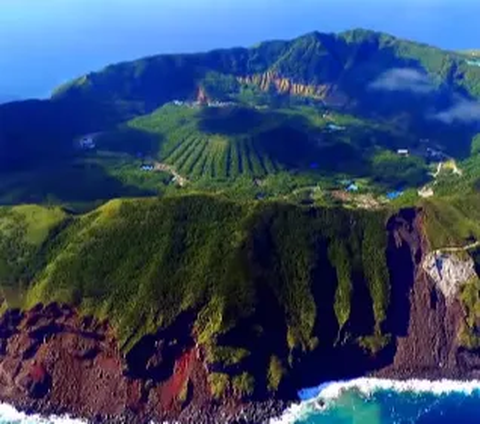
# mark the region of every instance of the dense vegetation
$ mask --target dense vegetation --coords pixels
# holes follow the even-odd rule
[[[44,250],[47,243],[68,221],[67,215],[61,210],[57,208],[45,208],[37,206],[19,206],[11,208],[0,208],[0,286],[2,290],[0,297],[3,301],[5,295],[9,296],[9,306],[16,307],[22,303],[21,299],[29,283],[38,271],[46,265]]]
[[[460,299],[465,311],[465,320],[459,334],[459,341],[466,349],[477,350],[480,346],[480,337],[478,332],[479,328],[478,324],[480,319],[480,280],[476,278],[470,281],[461,288]]]
[[[389,304],[389,277],[386,265],[385,214],[328,209],[311,209],[273,203],[238,203],[207,196],[186,196],[161,199],[113,201],[88,214],[68,218],[58,210],[36,208],[5,211],[0,221],[2,257],[7,260],[7,268],[2,264],[4,278],[1,283],[6,305],[30,307],[40,302],[65,302],[101,318],[108,317],[117,329],[123,350],[127,351],[144,335],[172,324],[183,311],[195,311],[195,334],[208,351],[208,360],[226,370],[235,368],[233,383],[237,390],[248,393],[251,389],[250,363],[265,363],[265,378],[269,377],[272,390],[280,385],[279,371],[294,366],[294,359],[320,348],[340,342],[339,333],[344,329],[342,339],[354,344],[364,336],[382,338]],[[372,303],[371,316],[364,324],[347,329],[359,290],[368,290]],[[13,232],[24,234],[17,250],[10,249]],[[20,261],[29,274],[9,269],[10,261]],[[35,256],[17,254],[28,245],[35,250]],[[278,335],[273,344],[270,338],[261,335],[273,331]],[[35,225],[30,222],[35,213]],[[220,375],[215,384],[221,385]]]
[[[138,118],[116,132],[106,134],[99,139],[100,146],[127,150],[135,146],[142,155],[151,155],[172,166],[182,175],[193,181],[201,179],[232,181],[239,177],[261,178],[284,171],[322,176],[347,175],[351,177],[370,176],[387,186],[416,185],[426,180],[425,166],[421,159],[400,158],[395,154],[388,155],[388,150],[408,145],[407,137],[401,137],[386,125],[376,124],[344,115],[330,115],[328,119],[322,117],[321,112],[311,107],[259,110],[247,107],[205,108],[192,108],[170,105],[157,110],[153,114]],[[141,139],[146,133],[151,138],[156,140],[143,149]],[[341,131],[333,132],[328,128],[333,122],[343,126]],[[393,168],[386,174],[385,167]]]
[[[165,110],[132,122],[131,131],[108,144],[108,152],[157,154],[164,158],[178,146],[178,154],[169,158],[185,172],[194,176],[207,175],[220,179],[237,175],[265,175],[279,169],[305,167],[313,162],[305,158],[317,149],[305,143],[306,135],[316,124],[302,120],[313,113],[285,114],[283,109],[304,103],[321,113],[326,109],[387,123],[387,128],[354,126],[349,134],[320,149],[318,165],[326,171],[354,174],[370,172],[362,161],[365,151],[379,145],[390,149],[414,147],[419,139],[431,138],[451,155],[468,156],[472,137],[478,132],[478,126],[472,122],[446,124],[431,117],[455,104],[459,95],[465,98],[480,97],[480,67],[469,65],[466,54],[445,51],[374,32],[358,30],[335,35],[314,33],[289,41],[265,42],[249,49],[240,48],[185,55],[162,55],[107,67],[99,72],[89,74],[57,89],[50,100],[9,103],[0,106],[0,170],[3,179],[14,179],[8,186],[0,186],[1,203],[44,200],[48,196],[61,202],[70,201],[63,187],[56,187],[58,180],[78,181],[75,191],[82,191],[85,185],[110,188],[91,196],[83,195],[85,201],[103,200],[117,196],[150,195],[160,190],[154,182],[140,183],[130,170],[111,172],[113,165],[102,162],[88,171],[81,169],[84,165],[75,146],[76,137],[91,133],[117,131],[118,126],[136,117],[148,115],[172,100],[195,100],[200,89],[211,100],[232,101],[251,108],[250,112],[208,110],[195,131],[187,124],[183,135],[158,116]],[[421,95],[412,91],[373,90],[371,85],[390,71],[401,68],[416,70],[429,76],[432,85]],[[404,173],[399,179],[388,176],[382,183],[397,185],[412,181],[423,181],[422,164],[412,162],[396,169]],[[31,182],[43,177],[46,172],[51,177],[38,186]],[[63,176],[74,166],[78,167],[75,176]],[[188,122],[193,111],[184,111],[184,123]],[[165,147],[159,147],[159,136],[165,136]],[[257,107],[268,108],[271,112],[259,113]],[[256,129],[252,135],[247,131],[252,127]],[[154,135],[144,131],[154,129]]]
[[[437,249],[445,247],[466,246],[480,239],[480,195],[472,193],[459,194],[461,195],[431,199],[422,203],[422,207],[425,215],[425,224],[428,237],[433,249]]]
[[[187,55],[163,55],[108,67],[58,88],[50,100],[12,103],[0,106],[0,205],[43,204],[0,208],[0,307],[30,307],[40,302],[66,302],[100,318],[109,318],[116,329],[123,351],[128,353],[142,337],[174,324],[181,317],[192,314],[194,333],[214,371],[209,376],[215,397],[231,392],[248,398],[258,387],[275,392],[305,357],[346,346],[376,354],[395,338],[389,331],[389,315],[392,291],[386,257],[387,244],[386,223],[390,212],[398,206],[420,206],[431,248],[467,245],[480,238],[480,129],[477,121],[438,119],[459,102],[480,98],[480,67],[470,65],[465,54],[444,51],[373,32],[358,30],[337,35],[313,33],[291,41],[266,42],[249,49],[242,48]],[[464,287],[460,298],[469,316],[460,335],[466,347],[478,347],[475,325],[480,306],[477,280]],[[422,86],[399,89],[391,86],[392,70],[420,79]],[[438,157],[457,160],[462,172],[441,172],[432,179]],[[416,190],[426,183],[436,191],[434,196],[421,201]],[[396,202],[387,203],[386,191],[408,189]],[[93,149],[81,147],[80,139],[88,134],[96,141]]]

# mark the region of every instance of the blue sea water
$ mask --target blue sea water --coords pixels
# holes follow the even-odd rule
[[[415,380],[404,382],[396,382],[387,380],[365,379],[360,379],[348,382],[327,384],[309,391],[300,393],[300,395],[306,397],[310,394],[313,398],[294,406],[282,417],[271,421],[271,424],[458,424],[480,424],[480,381],[467,382],[451,381],[446,380],[435,382]]]
[[[480,381],[472,381],[466,382],[446,380],[439,381],[413,380],[403,382],[377,379],[359,379],[346,382],[334,382],[303,391],[298,395],[307,399],[294,406],[280,418],[271,420],[270,424],[480,424]],[[19,412],[9,405],[0,404],[0,424],[87,424],[83,421],[64,417],[43,418],[37,415],[31,416]]]

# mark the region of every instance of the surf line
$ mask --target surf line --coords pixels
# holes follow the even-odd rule
[[[58,416],[44,417],[37,414],[33,415],[29,415],[25,413],[19,411],[12,406],[8,404],[4,403],[0,403],[0,422],[4,421],[8,422],[12,422],[20,424],[87,424],[87,422],[82,420],[76,419],[71,418],[67,416]]]
[[[271,420],[269,424],[290,424],[300,419],[312,409],[317,410],[327,408],[330,403],[340,398],[345,392],[352,391],[356,391],[366,396],[369,396],[376,392],[389,391],[400,393],[404,393],[433,394],[438,396],[459,393],[466,395],[471,395],[475,393],[480,393],[480,380],[450,380],[446,379],[438,380],[424,380],[420,379],[400,380],[381,379],[371,378],[360,378],[346,381],[336,381],[324,383],[316,387],[303,389],[298,392],[300,402],[291,406],[282,416]]]

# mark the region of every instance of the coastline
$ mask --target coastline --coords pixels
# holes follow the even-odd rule
[[[465,315],[459,301],[447,302],[420,266],[429,247],[421,229],[421,216],[404,211],[387,223],[390,236],[388,251],[389,266],[397,271],[392,279],[393,301],[386,326],[392,337],[392,342],[374,355],[354,343],[335,344],[317,352],[294,370],[277,396],[265,393],[246,400],[232,394],[220,399],[215,398],[209,380],[212,370],[205,359],[205,354],[194,340],[191,317],[186,315],[176,324],[147,340],[147,349],[140,340],[134,353],[126,356],[121,352],[115,332],[108,322],[82,316],[72,307],[54,304],[40,305],[27,312],[10,311],[0,318],[0,400],[10,403],[21,411],[84,419],[96,424],[149,424],[153,421],[206,424],[220,423],[259,424],[281,416],[298,402],[297,389],[319,382],[338,379],[351,381],[359,377],[385,379],[401,382],[412,380],[480,380],[480,358],[475,351],[467,351],[459,344],[458,335]],[[159,345],[175,348],[158,350]]]
[[[21,402],[15,405],[0,403],[0,418],[10,419],[15,422],[24,423],[28,417],[28,423],[34,422],[40,424],[125,424],[134,422],[145,424],[154,424],[174,422],[183,423],[212,424],[221,423],[264,424],[290,424],[295,416],[297,418],[302,408],[320,399],[326,402],[339,398],[344,391],[357,390],[367,396],[378,391],[393,391],[397,393],[407,393],[430,394],[440,396],[456,393],[471,395],[476,392],[480,393],[480,380],[457,380],[448,378],[428,379],[420,377],[413,379],[391,379],[371,377],[361,377],[350,380],[326,382],[318,386],[319,391],[317,395],[312,398],[294,402],[273,401],[247,403],[235,412],[227,410],[220,405],[209,410],[189,411],[174,421],[154,421],[146,418],[142,419],[130,413],[117,416],[98,417],[90,419],[65,414],[46,404],[42,406],[42,410],[33,412],[31,404]]]

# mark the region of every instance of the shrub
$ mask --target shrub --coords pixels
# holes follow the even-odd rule
[[[228,375],[223,373],[211,373],[208,377],[209,382],[213,397],[218,400],[224,398],[228,393],[230,389],[230,379]]]

